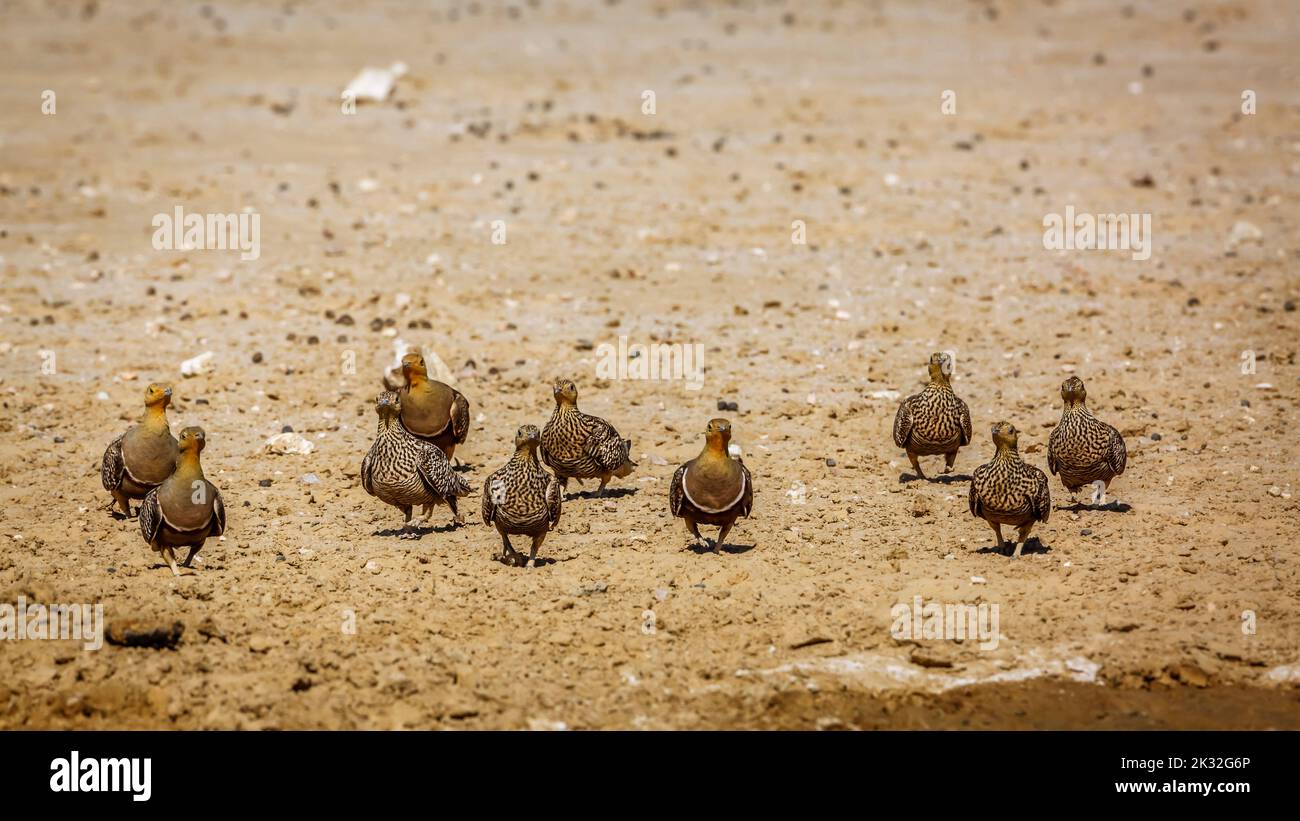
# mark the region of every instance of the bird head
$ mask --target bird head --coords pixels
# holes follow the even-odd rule
[[[408,385],[412,382],[412,376],[427,378],[428,373],[426,364],[422,355],[417,350],[406,354],[402,357],[401,364],[402,374]]]
[[[991,430],[993,440],[999,451],[1007,449],[1016,450],[1018,443],[1018,431],[1011,423],[1003,421],[993,425]]]
[[[1083,382],[1079,377],[1072,376],[1063,382],[1061,386],[1061,394],[1067,408],[1082,405],[1086,399],[1086,390]]]
[[[383,419],[390,419],[398,417],[401,411],[401,403],[399,395],[395,392],[387,391],[380,394],[376,400],[376,413]]]
[[[952,367],[952,359],[951,355],[945,352],[936,352],[931,355],[928,364],[928,369],[930,381],[948,385]]]
[[[170,403],[172,395],[172,389],[170,385],[165,383],[152,383],[145,389],[145,406],[151,408],[166,408]]]
[[[710,419],[705,430],[706,442],[712,447],[718,448],[725,452],[731,437],[731,424],[728,419],[720,418]]]
[[[540,431],[535,425],[527,424],[520,427],[517,432],[514,442],[516,450],[523,448],[534,448],[540,445]]]
[[[577,396],[577,391],[575,383],[570,380],[561,378],[555,380],[553,387],[553,395],[557,403],[562,404],[576,404]]]
[[[195,455],[202,451],[205,445],[205,432],[201,427],[195,426],[191,426],[183,429],[180,434],[178,441],[178,446],[181,453],[191,453]]]

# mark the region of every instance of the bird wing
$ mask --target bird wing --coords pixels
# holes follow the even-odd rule
[[[597,417],[588,417],[592,423],[589,434],[583,444],[584,450],[602,470],[613,472],[630,460],[629,453],[630,446],[628,440],[621,439],[616,429],[609,423]]]
[[[1108,464],[1115,475],[1120,475],[1125,471],[1127,455],[1125,443],[1121,435],[1116,428],[1110,427],[1110,439],[1108,451]]]
[[[957,402],[959,407],[961,434],[961,442],[962,446],[969,445],[972,439],[972,426],[970,412],[968,405],[964,400],[957,398]]]
[[[467,438],[470,422],[468,401],[460,392],[453,390],[453,403],[450,414],[450,424],[454,440],[458,444],[463,444]]]
[[[101,477],[104,488],[109,491],[116,490],[120,485],[125,472],[125,468],[122,450],[122,444],[126,433],[122,433],[108,445],[103,456],[101,468]]]
[[[484,525],[488,526],[492,526],[496,506],[492,497],[493,489],[497,484],[502,470],[498,470],[490,475],[484,484],[482,492],[481,515],[481,520]]]
[[[745,487],[741,503],[741,516],[748,518],[752,509],[753,493],[752,479],[750,473],[741,460],[737,459],[740,464],[744,479]]]
[[[369,495],[375,495],[372,485],[372,478],[373,462],[372,458],[373,448],[363,459],[361,466],[361,473],[360,477],[363,488]]]
[[[680,516],[684,497],[684,481],[687,465],[683,464],[676,471],[671,480],[669,491],[670,511],[673,516]]]
[[[222,497],[218,489],[209,482],[210,491],[213,495],[213,509],[212,526],[209,532],[210,537],[222,536],[226,528],[226,513]]]
[[[1041,470],[1033,468],[1036,481],[1034,497],[1035,518],[1044,523],[1048,521],[1051,509],[1050,489],[1047,477]]]
[[[976,517],[982,517],[982,508],[977,490],[977,484],[982,478],[985,466],[982,465],[974,471],[969,487],[969,492],[968,501],[971,514]]]
[[[547,473],[547,483],[545,496],[549,521],[552,528],[558,523],[561,514],[562,492],[559,482],[551,475]]]
[[[424,445],[417,469],[424,484],[436,495],[442,498],[448,498],[468,495],[471,490],[467,482],[454,472],[450,463],[441,449],[432,445]]]
[[[142,534],[145,541],[152,546],[156,539],[162,523],[162,517],[157,496],[157,488],[153,488],[145,497],[140,507],[138,515]]]
[[[1054,475],[1058,472],[1056,453],[1060,446],[1060,439],[1063,435],[1063,428],[1058,424],[1049,437],[1047,456],[1047,464],[1050,472]]]
[[[906,447],[912,428],[913,423],[910,406],[911,396],[900,403],[894,422],[893,431],[893,439],[896,446],[900,448]]]

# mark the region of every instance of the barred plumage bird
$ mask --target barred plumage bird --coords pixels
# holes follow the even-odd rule
[[[534,568],[537,553],[547,534],[559,521],[561,510],[561,488],[559,482],[539,464],[537,453],[542,437],[535,425],[523,425],[518,430],[514,441],[515,453],[508,463],[491,474],[484,485],[482,499],[482,522],[488,526],[495,526],[502,539],[501,561],[517,566],[523,557],[511,546],[509,535],[526,535],[531,537],[532,543],[526,566]]]
[[[449,460],[453,458],[456,446],[465,442],[469,428],[469,403],[459,391],[440,381],[429,378],[425,360],[419,352],[405,354],[402,360],[402,372],[405,382],[399,391],[402,425],[415,437],[439,447]]]
[[[712,549],[715,553],[720,550],[737,518],[748,517],[752,509],[753,491],[751,475],[740,459],[730,457],[728,450],[731,433],[731,423],[725,419],[711,419],[705,428],[705,447],[698,456],[679,467],[672,478],[669,490],[670,513],[685,520],[686,529],[701,546],[706,542],[697,529],[700,524],[717,526],[721,529]]]
[[[101,481],[125,516],[131,517],[130,500],[144,498],[174,471],[178,454],[178,445],[170,430],[165,410],[171,402],[172,390],[168,384],[152,383],[145,390],[145,412],[142,420],[110,443],[103,455],[101,466]]]
[[[993,460],[980,466],[974,471],[969,491],[969,507],[972,515],[987,520],[997,536],[999,552],[1006,547],[1000,527],[1004,524],[1019,528],[1013,557],[1019,557],[1035,522],[1047,522],[1050,514],[1051,502],[1047,478],[1041,470],[1024,462],[1017,449],[1019,432],[1008,422],[999,422],[991,428],[996,450]]]
[[[457,508],[457,498],[470,495],[472,490],[467,482],[454,471],[444,452],[439,448],[410,434],[400,423],[402,402],[397,393],[384,391],[376,400],[376,411],[379,418],[377,436],[361,466],[361,482],[367,493],[401,510],[405,516],[404,535],[413,535],[411,520],[413,506],[422,504],[421,521],[429,517],[435,504],[447,504],[452,511],[455,525],[465,523]]]
[[[612,477],[627,477],[637,465],[630,458],[631,440],[621,438],[617,430],[604,419],[581,412],[577,407],[577,388],[571,380],[559,379],[554,383],[553,390],[556,408],[541,433],[541,454],[543,462],[552,469],[562,488],[567,488],[568,479],[600,478],[597,496],[604,496],[606,486]]]
[[[952,471],[959,448],[971,442],[971,420],[968,405],[955,394],[950,384],[951,358],[947,353],[933,353],[928,364],[930,382],[921,393],[907,397],[899,406],[894,422],[893,437],[896,446],[904,449],[917,476],[926,479],[917,457],[945,454],[944,474]]]
[[[187,427],[181,431],[174,473],[147,494],[141,506],[139,517],[142,536],[152,549],[162,554],[176,577],[180,575],[176,565],[175,548],[188,546],[189,552],[183,564],[187,569],[207,538],[222,536],[226,527],[226,512],[220,492],[204,475],[199,456],[205,445],[205,433],[201,427]]]
[[[1104,486],[1098,500],[1103,506],[1106,500],[1105,493],[1114,477],[1123,473],[1126,466],[1126,449],[1124,441],[1117,429],[1095,418],[1086,405],[1086,390],[1081,379],[1071,376],[1060,386],[1064,407],[1060,421],[1049,437],[1048,446],[1048,468],[1054,474],[1059,474],[1063,484],[1073,497],[1085,485],[1101,482]]]

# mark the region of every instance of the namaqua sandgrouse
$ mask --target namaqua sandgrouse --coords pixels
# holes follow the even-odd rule
[[[603,496],[611,477],[627,477],[637,465],[630,458],[631,440],[621,438],[617,430],[604,419],[581,412],[577,407],[577,388],[571,380],[559,379],[554,384],[552,392],[557,406],[541,433],[541,454],[543,462],[553,470],[562,488],[566,488],[569,477],[577,479],[600,478],[597,496]]]
[[[145,389],[145,412],[142,420],[110,443],[103,455],[101,469],[102,484],[112,495],[114,501],[125,516],[131,517],[130,500],[143,498],[175,470],[179,445],[170,430],[165,411],[171,401],[172,391],[169,385],[154,383]]]
[[[174,472],[146,496],[141,506],[139,517],[142,535],[147,544],[165,558],[175,575],[180,576],[176,563],[175,548],[188,546],[189,552],[183,564],[187,569],[207,538],[222,536],[226,527],[226,512],[220,492],[204,475],[199,456],[205,445],[205,433],[201,427],[187,427],[181,431]]]
[[[483,488],[481,513],[483,523],[490,527],[495,526],[502,539],[501,561],[516,567],[523,563],[523,556],[514,549],[509,539],[511,535],[531,536],[532,542],[526,566],[535,567],[537,553],[547,534],[558,522],[560,517],[562,492],[559,482],[540,465],[537,453],[542,438],[537,426],[529,424],[519,427],[514,442],[514,454],[508,462],[490,475]]]
[[[465,442],[469,428],[469,403],[459,391],[440,381],[429,378],[425,360],[419,352],[405,354],[402,360],[402,372],[405,382],[398,392],[401,406],[401,424],[415,437],[438,446],[449,460],[453,458],[456,446]]]
[[[1060,421],[1049,437],[1047,459],[1049,470],[1058,475],[1073,498],[1083,486],[1100,482],[1102,486],[1093,499],[1104,506],[1106,499],[1105,493],[1114,477],[1123,473],[1126,465],[1126,447],[1121,434],[1113,427],[1095,418],[1086,406],[1086,392],[1084,384],[1078,377],[1070,377],[1060,386],[1064,407]]]
[[[896,446],[904,449],[918,478],[925,479],[918,460],[918,456],[945,455],[944,473],[951,473],[959,448],[971,442],[971,420],[968,405],[954,393],[950,383],[952,360],[947,353],[933,353],[928,364],[930,381],[921,393],[907,397],[899,406],[893,426],[893,438]]]
[[[1002,551],[1008,546],[1003,539],[1001,528],[1004,524],[1019,528],[1013,557],[1019,557],[1035,522],[1047,523],[1050,513],[1051,503],[1047,477],[1040,469],[1024,462],[1018,451],[1018,432],[1009,422],[999,422],[991,428],[996,451],[992,460],[975,469],[969,489],[969,507],[972,515],[987,520],[998,538],[997,550]]]
[[[454,471],[445,453],[439,448],[409,433],[401,424],[402,402],[397,393],[385,391],[376,398],[376,411],[379,419],[377,436],[361,466],[361,482],[367,493],[401,510],[405,517],[404,538],[414,535],[411,522],[413,505],[422,505],[421,520],[430,517],[434,504],[447,504],[452,511],[455,525],[465,523],[457,508],[457,498],[469,495],[472,491],[468,483]]]
[[[728,446],[731,436],[731,425],[727,419],[711,419],[705,428],[705,447],[698,456],[679,467],[673,476],[669,490],[670,513],[685,520],[686,527],[699,545],[707,544],[697,528],[700,524],[718,526],[720,530],[712,549],[715,553],[720,550],[737,518],[748,517],[752,508],[753,492],[751,476],[741,460],[730,456]]]

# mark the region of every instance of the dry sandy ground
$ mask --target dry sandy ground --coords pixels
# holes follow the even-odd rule
[[[71,641],[0,642],[0,727],[505,728],[1300,726],[1300,626],[1296,444],[1300,135],[1294,3],[1090,3],[507,3],[114,3],[3,1],[0,198],[1,601],[103,602],[107,618],[184,623],[177,649],[81,648]],[[491,561],[500,544],[470,503],[470,526],[398,538],[399,513],[364,494],[356,477],[374,430],[373,400],[397,339],[439,353],[472,403],[475,422],[462,455],[475,488],[506,458],[517,425],[546,421],[554,376],[578,381],[582,405],[631,436],[640,468],[607,499],[572,497],[533,571]],[[1125,434],[1129,469],[1111,488],[1128,510],[1056,510],[1019,562],[991,552],[991,531],[967,513],[965,476],[990,455],[989,425],[1004,417],[1021,428],[1025,458],[1041,466],[1067,374],[1085,379],[1094,411]],[[225,496],[231,525],[178,580],[143,545],[136,523],[109,517],[97,469],[104,446],[138,416],[145,383],[174,381],[173,431],[198,423],[209,433],[203,465]],[[690,549],[665,500],[673,467],[695,454],[719,399],[739,403],[729,415],[757,486],[754,509],[719,556]],[[951,349],[977,431],[948,482],[903,481],[907,461],[889,439],[897,397],[919,390],[930,352]],[[154,251],[151,218],[178,206],[197,213],[254,209],[262,218],[259,260],[220,250]],[[1065,210],[1151,213],[1155,252],[1144,262],[1125,252],[1044,250],[1042,219]],[[891,634],[891,606],[924,601],[998,605],[1002,640],[988,652],[970,641],[898,641]],[[619,338],[704,345],[705,382],[598,380],[594,349]],[[341,113],[340,91],[363,65],[409,64],[390,101]],[[316,444],[311,455],[266,455],[262,443],[287,425]],[[178,363],[213,351],[211,372],[182,379]],[[1242,220],[1261,236],[1227,246]],[[41,114],[43,90],[56,91],[56,114]],[[791,243],[793,221],[805,221],[808,244]],[[1241,113],[1244,89],[1256,92],[1256,114]],[[944,90],[955,91],[956,113],[940,113]],[[1245,350],[1256,352],[1256,374],[1240,372]]]

